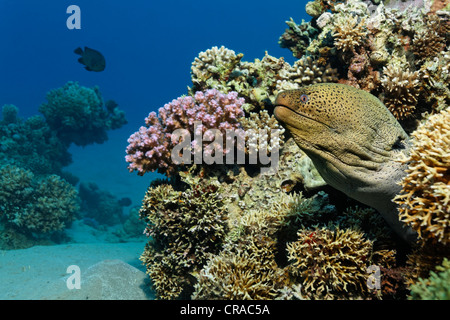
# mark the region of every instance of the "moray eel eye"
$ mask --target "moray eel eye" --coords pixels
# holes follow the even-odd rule
[[[300,101],[303,103],[307,103],[309,99],[308,95],[304,94],[303,93],[300,97]]]

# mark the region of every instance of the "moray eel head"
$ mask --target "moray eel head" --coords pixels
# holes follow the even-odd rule
[[[396,159],[400,153],[406,153],[409,147],[408,136],[387,108],[376,97],[365,91],[343,84],[326,83],[308,86],[299,89],[280,92],[276,98],[274,113],[276,117],[289,131],[300,148],[308,155],[323,178],[328,184],[355,199],[377,209],[398,233],[406,237],[398,219],[397,209],[391,200],[400,190],[398,183],[405,174],[405,169]]]
[[[290,90],[279,93],[276,99],[274,112],[277,119],[282,122],[292,135],[299,147],[304,150],[313,161],[325,180],[330,179],[338,180],[342,183],[347,183],[360,174],[378,170],[398,151],[405,147],[404,143],[408,137],[396,120],[385,106],[375,97],[367,92],[342,84],[327,83],[308,86],[297,90]]]

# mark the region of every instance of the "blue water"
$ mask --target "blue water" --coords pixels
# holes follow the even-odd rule
[[[253,61],[264,56],[265,51],[276,57],[284,56],[289,63],[294,61],[290,51],[279,47],[278,39],[287,27],[284,22],[292,16],[297,21],[308,18],[304,12],[304,1],[280,0],[274,5],[264,1],[241,1],[233,0],[225,2],[213,1],[119,1],[93,0],[62,1],[0,0],[0,30],[2,46],[0,53],[0,105],[13,104],[19,108],[19,117],[26,118],[38,114],[38,106],[46,101],[45,96],[49,90],[63,86],[68,81],[78,81],[81,86],[90,87],[98,85],[104,100],[114,99],[126,113],[128,124],[117,130],[109,132],[108,150],[114,149],[114,156],[100,166],[97,159],[92,159],[92,166],[98,166],[100,176],[108,175],[108,168],[127,171],[124,159],[127,137],[143,125],[145,116],[186,92],[190,82],[190,67],[197,54],[214,46],[224,46],[238,53],[244,53],[243,61]],[[79,57],[72,51],[76,48],[85,46],[99,50],[106,58],[106,69],[102,72],[88,72],[76,61]],[[149,180],[153,179],[158,174],[147,174],[144,179],[134,173],[124,176],[136,185],[136,192],[123,195],[132,198],[135,205],[142,197]],[[69,30],[65,24],[70,15],[65,12],[72,3],[81,8],[81,29]],[[82,148],[71,145],[70,151],[77,166],[77,159],[87,159],[86,152],[103,152],[105,146],[93,145]],[[95,183],[114,192],[116,186],[109,184],[103,185],[100,178]],[[84,180],[84,170],[68,167]]]
[[[293,16],[297,22],[306,17],[304,11],[304,1],[280,0],[275,5],[265,1],[243,1],[231,0],[225,2],[201,0],[191,1],[143,1],[79,0],[63,1],[1,0],[0,5],[0,30],[2,46],[0,53],[0,104],[12,103],[19,107],[21,116],[26,117],[37,113],[37,108],[45,99],[45,94],[48,90],[62,86],[69,80],[78,81],[84,86],[98,85],[104,97],[116,100],[126,112],[129,123],[123,130],[130,132],[140,125],[148,113],[186,92],[186,86],[190,85],[190,65],[199,52],[215,46],[223,45],[230,49],[244,53],[244,60],[249,61],[263,57],[266,50],[275,57],[285,56],[288,61],[292,61],[290,51],[280,48],[277,42],[286,27],[284,21]],[[105,71],[98,73],[87,72],[77,61],[78,57],[72,51],[79,46],[87,46],[101,51],[106,58],[107,66]],[[81,30],[69,30],[66,26],[67,15],[66,10],[70,4],[77,4],[81,10]]]
[[[108,199],[130,198],[133,204],[124,208],[124,214],[135,214],[151,180],[162,176],[150,173],[142,177],[128,171],[124,157],[128,137],[144,124],[144,119],[151,111],[155,111],[169,101],[187,93],[187,86],[191,86],[190,75],[191,64],[200,52],[215,46],[224,46],[244,55],[243,61],[253,61],[264,57],[265,51],[276,57],[284,56],[289,63],[294,61],[290,51],[279,47],[278,39],[287,27],[284,22],[292,16],[297,21],[308,18],[304,12],[305,1],[280,0],[275,3],[267,1],[214,1],[198,0],[194,1],[100,0],[0,0],[0,107],[6,104],[13,104],[19,108],[19,117],[23,119],[39,114],[38,107],[46,101],[46,93],[53,89],[62,87],[69,81],[76,81],[82,86],[90,88],[98,86],[104,100],[114,99],[126,114],[128,123],[119,129],[108,132],[109,140],[102,144],[93,144],[83,147],[71,145],[68,150],[72,155],[73,163],[63,169],[79,177],[80,181],[76,186],[78,191],[80,183],[95,183],[99,188],[97,192]],[[67,232],[68,238],[51,238],[57,244],[65,244],[70,239],[75,242],[88,243],[94,241],[122,241],[113,226],[104,224],[89,215],[78,219]],[[45,253],[46,259],[31,251],[23,254],[24,261],[10,253],[11,259],[7,261],[4,253],[0,258],[0,266],[9,265],[11,270],[22,269],[31,272],[29,276],[40,289],[40,282],[45,276],[32,274],[32,270],[54,270],[44,273],[56,279],[65,273],[65,269],[55,269],[57,265]],[[88,72],[78,61],[74,49],[85,46],[98,50],[106,57],[106,69],[102,72]],[[34,286],[29,284],[29,292],[21,291],[22,282],[31,280],[7,274],[9,269],[4,268],[0,280],[4,284],[9,283],[9,289],[2,289],[1,299],[22,298],[36,298]],[[58,262],[64,268],[69,264],[83,264],[86,257],[92,263],[98,260],[98,248],[91,251],[80,249],[83,253],[82,261],[76,260],[76,254],[66,253],[70,259],[66,262],[62,256],[58,256]],[[70,5],[77,5],[81,10],[81,29],[68,29],[66,22],[70,15],[66,11]],[[123,256],[110,256],[103,252],[110,259],[122,259],[135,266],[140,264],[137,254],[132,262]],[[142,252],[147,238],[139,238],[134,250]],[[26,242],[23,248],[41,244]],[[43,298],[55,297],[50,294]]]

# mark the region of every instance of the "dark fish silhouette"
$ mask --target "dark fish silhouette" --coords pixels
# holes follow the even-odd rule
[[[98,51],[91,49],[87,47],[84,47],[84,51],[79,47],[73,51],[75,52],[75,53],[81,56],[78,60],[81,64],[85,65],[85,69],[89,71],[94,71],[99,72],[104,70],[106,65],[104,56]]]

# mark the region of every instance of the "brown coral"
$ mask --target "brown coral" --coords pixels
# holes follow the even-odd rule
[[[198,282],[195,286],[194,299],[241,299],[272,299],[276,297],[280,294],[279,290],[286,286],[288,279],[287,275],[283,269],[278,268],[273,256],[269,257],[260,257],[248,251],[239,250],[235,252],[222,251],[220,255],[213,257],[197,275]]]
[[[349,229],[344,230],[337,228],[334,231],[326,228],[317,228],[314,230],[309,230],[303,229],[298,232],[298,240],[287,245],[288,258],[291,262],[291,271],[292,275],[299,278],[304,284],[304,291],[314,298],[325,299],[335,298],[344,293],[351,294],[363,292],[367,291],[367,284],[366,261],[370,257],[372,249],[372,242],[364,239],[364,234],[360,231]]]
[[[146,233],[152,238],[141,257],[152,279],[158,297],[164,299],[176,299],[190,286],[190,273],[201,267],[207,261],[207,255],[211,253],[218,253],[227,230],[226,213],[220,193],[219,187],[206,181],[198,181],[190,186],[185,192],[175,191],[171,185],[161,185],[149,189],[143,201],[143,205],[140,211],[141,218],[145,219],[148,223]]]
[[[355,48],[364,44],[366,37],[367,39],[368,32],[365,25],[365,19],[361,19],[358,23],[358,18],[354,16],[348,15],[350,16],[339,17],[335,23],[335,30],[333,34],[335,39],[334,43],[336,47],[344,52],[351,52],[355,51]]]
[[[446,43],[445,33],[449,31],[446,22],[440,20],[440,18],[434,14],[432,14],[425,16],[425,27],[418,30],[415,34],[412,40],[412,44],[411,48],[414,54],[418,59],[422,61],[435,56],[445,49]]]
[[[450,244],[450,109],[445,109],[438,114],[433,115],[413,133],[413,146],[409,157],[403,161],[408,163],[407,176],[401,181],[402,191],[394,200],[399,206],[400,219],[417,231],[420,238],[440,242],[444,244]]]
[[[383,68],[384,75],[381,80],[382,85],[385,93],[384,99],[384,103],[394,116],[399,120],[409,117],[413,114],[416,107],[419,96],[420,90],[419,71],[412,72],[409,70],[403,70],[400,66],[389,64],[388,66]]]
[[[329,64],[325,65],[321,65],[310,56],[307,56],[295,62],[293,66],[281,70],[279,74],[280,79],[277,83],[277,90],[280,91],[292,89],[297,89],[302,86],[319,83],[337,82],[338,78],[336,69],[332,68]]]

